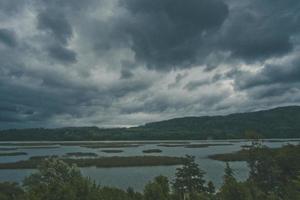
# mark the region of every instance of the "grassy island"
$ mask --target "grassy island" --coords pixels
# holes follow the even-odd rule
[[[225,146],[234,145],[230,143],[204,143],[202,144],[160,144],[156,146],[167,147],[177,147],[192,148],[204,148],[212,146]]]
[[[149,149],[147,150],[143,150],[143,153],[160,153],[163,151],[159,149]]]
[[[92,144],[80,145],[81,147],[92,148],[124,148],[133,147],[137,147],[141,146],[141,144],[125,143],[98,143],[96,144]]]
[[[123,151],[124,150],[112,149],[106,149],[108,150],[103,150],[100,152],[109,153],[122,153]]]
[[[0,148],[0,151],[13,151],[18,150],[18,148]]]
[[[106,157],[90,158],[82,159],[62,158],[63,161],[69,164],[75,164],[79,167],[97,167],[101,168],[120,167],[146,166],[162,166],[179,165],[184,164],[185,158],[180,157],[158,156],[140,156],[124,157],[120,157],[114,156],[116,157]],[[9,163],[0,163],[0,169],[36,169],[42,162],[47,157],[40,156],[36,157],[31,157],[30,159],[26,160]]]
[[[25,152],[6,152],[4,153],[0,153],[0,157],[5,156],[16,156],[23,155],[27,155],[27,153]]]
[[[215,160],[227,162],[234,161],[246,161],[249,156],[249,151],[247,150],[242,150],[235,152],[231,153],[217,154],[211,155],[207,157],[209,158]]]
[[[89,152],[70,152],[72,153],[67,153],[66,156],[83,157],[95,157],[99,156],[95,153]]]
[[[215,160],[227,162],[236,161],[248,161],[248,160],[253,158],[254,157],[259,157],[267,155],[268,156],[272,158],[278,157],[283,154],[289,155],[299,155],[300,153],[300,145],[285,145],[285,146],[278,148],[270,148],[263,146],[260,148],[253,149],[249,148],[243,149],[235,152],[229,153],[220,154],[216,154],[208,156],[208,158]],[[297,156],[295,160],[299,160],[300,158],[299,156]]]

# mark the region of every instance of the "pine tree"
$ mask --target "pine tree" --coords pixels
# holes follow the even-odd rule
[[[223,179],[224,179],[224,183],[221,188],[219,194],[222,200],[242,200],[246,199],[246,193],[244,189],[242,184],[238,183],[234,176],[234,173],[228,163],[226,163],[225,173]]]
[[[214,194],[215,192],[215,187],[212,181],[209,181],[207,185],[207,192],[210,194]]]
[[[175,176],[176,176],[175,181],[173,185],[175,192],[181,196],[181,198],[182,198],[187,195],[192,195],[190,194],[204,192],[206,189],[204,185],[205,184],[204,175],[205,173],[199,168],[198,164],[195,163],[195,158],[196,157],[187,155],[185,159],[185,162],[182,168],[177,168]]]

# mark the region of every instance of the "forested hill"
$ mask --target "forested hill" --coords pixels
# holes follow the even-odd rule
[[[290,106],[288,107],[282,107],[269,110],[255,112],[234,114],[223,116],[186,117],[151,123],[142,126],[131,128],[125,128],[103,129],[95,127],[74,127],[68,128],[46,129],[42,128],[34,129],[13,129],[0,131],[0,140],[4,141],[13,140],[99,140],[143,140],[166,139],[170,140],[183,139],[230,139],[245,138],[247,133],[252,132],[260,135],[264,138],[296,138],[300,137],[300,106]]]
[[[187,117],[183,118],[176,118],[174,119],[146,124],[143,128],[151,131],[161,130],[170,133],[178,133],[179,135],[194,138],[244,138],[246,132],[255,132],[266,138],[281,138],[300,137],[300,106],[290,106],[288,107],[281,107],[273,109],[254,112],[233,114],[222,116]]]

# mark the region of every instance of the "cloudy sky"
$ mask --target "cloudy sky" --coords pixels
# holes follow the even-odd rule
[[[300,0],[106,0],[0,0],[0,128],[52,127],[73,126],[92,126],[107,127],[132,126],[175,117],[213,115],[250,111],[288,105],[300,105]]]

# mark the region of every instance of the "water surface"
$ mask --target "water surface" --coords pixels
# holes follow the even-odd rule
[[[26,160],[33,156],[42,156],[55,155],[62,156],[67,153],[78,152],[89,152],[98,154],[100,156],[135,156],[150,155],[173,156],[180,156],[191,155],[195,156],[196,160],[200,167],[202,169],[206,172],[205,176],[207,180],[211,180],[218,187],[222,184],[222,180],[225,164],[224,162],[208,159],[207,156],[214,154],[225,153],[229,153],[240,150],[242,145],[249,145],[249,142],[242,140],[235,140],[201,141],[194,140],[188,141],[192,144],[204,144],[211,143],[226,144],[230,143],[231,145],[212,146],[201,148],[184,148],[183,146],[175,147],[163,147],[158,145],[165,141],[153,141],[154,144],[147,144],[143,144],[138,147],[114,148],[96,148],[96,149],[81,147],[75,144],[71,146],[67,146],[61,145],[57,148],[41,149],[33,148],[35,149],[23,148],[17,144],[14,146],[5,146],[0,144],[0,148],[4,148],[19,147],[18,151],[25,152],[29,154],[27,155],[0,157],[0,163],[13,162],[21,160]],[[125,189],[132,186],[135,190],[141,191],[146,183],[151,180],[156,176],[161,175],[167,176],[172,182],[177,166],[156,166],[154,167],[126,167],[104,168],[88,167],[90,168],[81,168],[82,173],[102,185],[113,186]],[[20,182],[27,176],[36,170],[24,169],[8,170],[0,170],[0,181],[13,181]],[[230,166],[233,168],[235,175],[238,180],[245,180],[248,175],[248,168],[246,162],[230,162]],[[298,141],[284,140],[273,140],[264,142],[265,145],[273,148],[278,147],[289,143],[294,144],[298,144]],[[142,151],[148,149],[161,149],[162,153],[156,153],[146,154]],[[118,149],[123,150],[123,152],[117,153],[106,153],[100,151],[109,149]],[[179,142],[177,141],[167,141],[170,142]],[[134,144],[134,141],[129,142]]]

